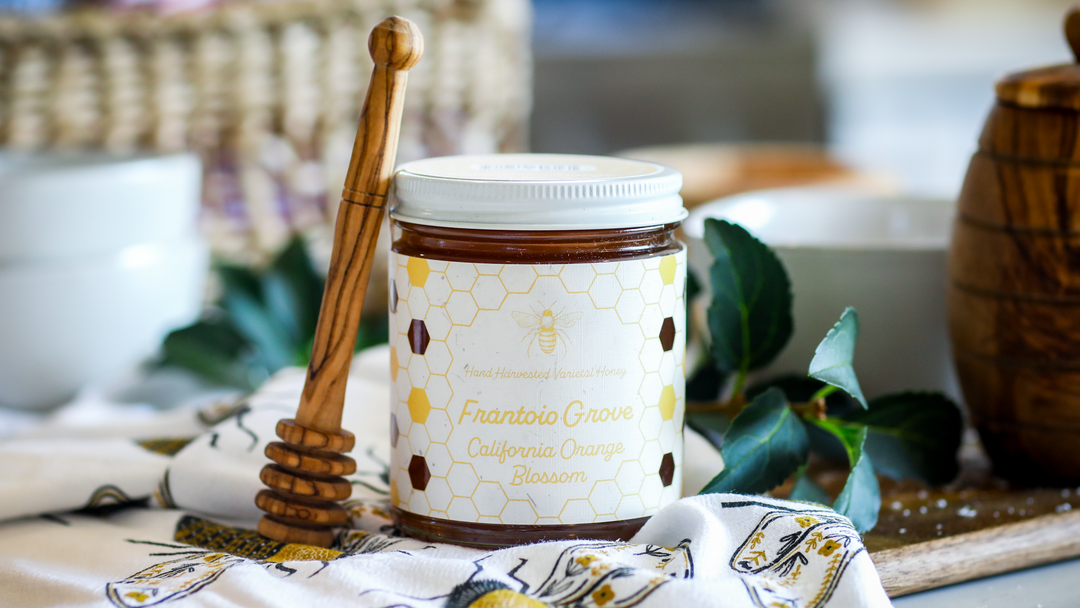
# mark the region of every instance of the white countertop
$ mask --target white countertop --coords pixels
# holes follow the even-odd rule
[[[895,608],[1076,608],[1080,603],[1080,558],[955,585],[894,599]]]

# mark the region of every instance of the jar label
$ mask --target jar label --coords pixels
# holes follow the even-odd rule
[[[418,515],[463,522],[520,525],[580,524],[647,517],[681,496],[683,443],[686,257],[685,252],[639,260],[588,264],[476,264],[390,254],[392,418],[391,501],[398,508]]]

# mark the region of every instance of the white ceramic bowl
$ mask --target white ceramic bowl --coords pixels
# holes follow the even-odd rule
[[[208,265],[208,247],[195,236],[167,242],[133,245],[112,253],[74,260],[0,266],[0,406],[33,409],[56,405],[71,397],[83,385],[122,373],[154,353],[169,330],[192,322],[200,311]]]
[[[720,218],[739,224],[775,250],[790,275],[794,297],[795,331],[786,349],[761,377],[790,372],[805,375],[817,345],[849,304],[858,310],[861,326],[854,366],[867,397],[908,389],[935,389],[957,398],[959,394],[950,357],[945,314],[946,256],[955,206],[952,201],[899,197],[882,197],[854,191],[820,188],[793,188],[748,193],[717,200],[697,208],[683,225],[689,240],[690,266],[700,279],[707,282],[711,255],[701,239],[705,218]]]
[[[59,260],[77,256],[102,254],[140,243],[172,241],[195,233],[201,185],[201,170],[198,158],[190,154],[128,158],[94,154],[22,155],[4,152],[0,157],[0,265],[46,260]]]

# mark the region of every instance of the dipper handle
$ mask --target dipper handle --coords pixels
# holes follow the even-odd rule
[[[385,19],[371,33],[367,46],[375,65],[366,96],[337,216],[331,259],[305,383],[295,420],[282,419],[276,433],[285,441],[269,444],[265,454],[277,464],[268,464],[259,476],[270,489],[260,491],[255,503],[268,514],[258,523],[261,534],[279,541],[329,546],[334,538],[330,527],[345,522],[345,510],[335,502],[351,495],[351,485],[340,476],[355,472],[355,461],[340,453],[352,450],[354,435],[341,429],[345,389],[373,259],[395,161],[408,71],[418,62],[423,52],[423,38],[415,23],[397,16]]]

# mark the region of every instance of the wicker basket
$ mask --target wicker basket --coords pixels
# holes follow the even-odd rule
[[[205,166],[204,225],[216,253],[236,261],[259,262],[278,249],[291,233],[329,224],[342,183],[371,66],[366,47],[367,32],[386,15],[399,14],[416,21],[425,34],[427,54],[411,73],[399,149],[399,161],[434,155],[524,150],[530,98],[529,0],[290,0],[260,3],[233,2],[211,12],[167,17],[99,11],[76,12],[40,20],[0,18],[0,144],[19,150],[86,149],[121,152],[194,150],[202,157]]]

